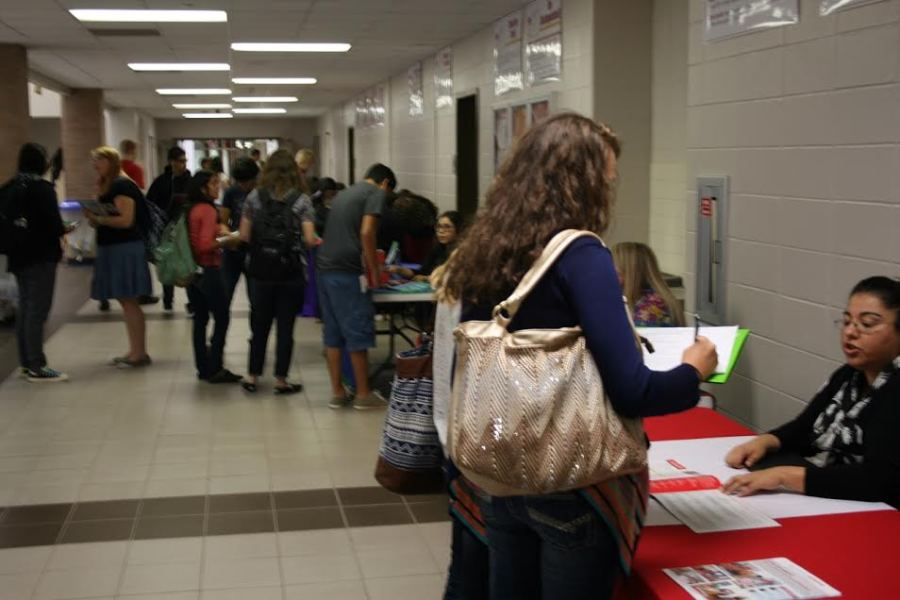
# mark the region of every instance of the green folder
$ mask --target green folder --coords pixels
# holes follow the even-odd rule
[[[750,329],[739,329],[735,341],[730,359],[725,373],[715,373],[706,380],[707,383],[720,384],[727,383],[732,373],[741,354],[745,344],[750,334]]]

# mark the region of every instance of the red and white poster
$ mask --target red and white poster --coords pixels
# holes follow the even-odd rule
[[[496,96],[523,89],[523,65],[522,54],[523,32],[523,11],[517,11],[494,23],[494,90]]]

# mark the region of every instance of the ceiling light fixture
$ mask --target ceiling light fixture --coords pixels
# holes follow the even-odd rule
[[[270,108],[234,108],[233,111],[236,114],[285,114],[287,111],[283,108],[272,107]]]
[[[227,22],[227,12],[219,10],[156,10],[134,9],[73,9],[69,11],[77,20],[85,22],[151,23],[222,23]]]
[[[187,119],[230,119],[234,116],[230,113],[184,113],[183,117]]]
[[[225,103],[177,103],[172,105],[175,109],[189,110],[212,109],[231,109],[233,105]]]
[[[222,88],[161,88],[156,90],[157,93],[161,95],[231,95],[232,91],[230,89]]]
[[[352,46],[348,43],[231,43],[231,49],[235,51],[256,52],[321,52],[325,53],[336,52],[348,52]]]
[[[291,103],[300,101],[296,96],[273,96],[269,97],[263,96],[246,96],[244,97],[233,97],[232,101],[236,103]]]
[[[226,63],[128,63],[128,67],[134,71],[141,72],[167,72],[196,71],[216,72],[221,71],[230,71],[230,65]]]
[[[281,84],[311,85],[317,83],[317,79],[310,77],[238,77],[231,79],[234,84],[247,84],[251,85],[256,84],[262,85],[269,84],[283,85]]]

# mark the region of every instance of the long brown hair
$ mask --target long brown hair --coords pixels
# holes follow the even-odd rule
[[[304,191],[300,171],[292,156],[287,150],[279,149],[270,156],[265,164],[260,181],[259,187],[264,188],[278,198],[282,198],[291,190]]]
[[[498,302],[515,287],[555,233],[567,229],[589,230],[601,235],[609,227],[613,198],[611,161],[620,154],[620,143],[610,128],[580,115],[564,113],[542,122],[524,134],[500,168],[487,194],[483,210],[461,241],[445,273],[443,296],[478,304]]]
[[[628,301],[629,305],[633,308],[643,294],[645,290],[650,289],[654,291],[662,298],[675,325],[682,327],[685,323],[685,317],[681,306],[666,283],[659,268],[657,259],[652,249],[647,245],[636,242],[625,242],[616,245],[613,250],[614,261],[623,283],[623,292]]]
[[[110,163],[110,172],[105,176],[99,176],[97,180],[97,185],[99,196],[106,195],[113,180],[124,174],[121,167],[121,157],[119,153],[115,148],[108,146],[101,146],[91,150],[91,156],[92,160],[105,159]]]

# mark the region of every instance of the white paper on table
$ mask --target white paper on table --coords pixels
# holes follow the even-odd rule
[[[702,533],[780,527],[780,523],[749,506],[743,499],[728,495],[719,490],[696,491],[658,494],[653,497],[670,513],[696,533]]]
[[[649,340],[654,348],[654,352],[650,353],[644,347],[644,360],[647,367],[655,371],[667,371],[677,367],[682,364],[682,357],[684,350],[694,343],[694,327],[651,327],[649,328],[637,328],[638,334]],[[738,332],[738,326],[726,326],[724,327],[700,327],[699,335],[708,338],[716,347],[719,361],[715,373],[726,373],[732,355]]]
[[[696,600],[707,600],[712,597],[721,598],[737,598],[749,600],[808,600],[840,597],[840,592],[789,559],[777,558],[749,561],[737,561],[729,563],[664,569],[665,573],[674,580]]]
[[[727,453],[734,447],[751,439],[753,436],[739,436],[703,439],[652,442],[649,452],[649,460],[654,463],[674,459],[692,471],[717,477],[723,484],[733,477],[748,471],[745,469],[732,469],[725,464],[724,459]],[[881,503],[826,499],[785,492],[763,493],[752,496],[741,498],[742,502],[773,519],[894,510],[891,506]],[[667,517],[657,514],[651,502],[648,524],[669,524]]]

